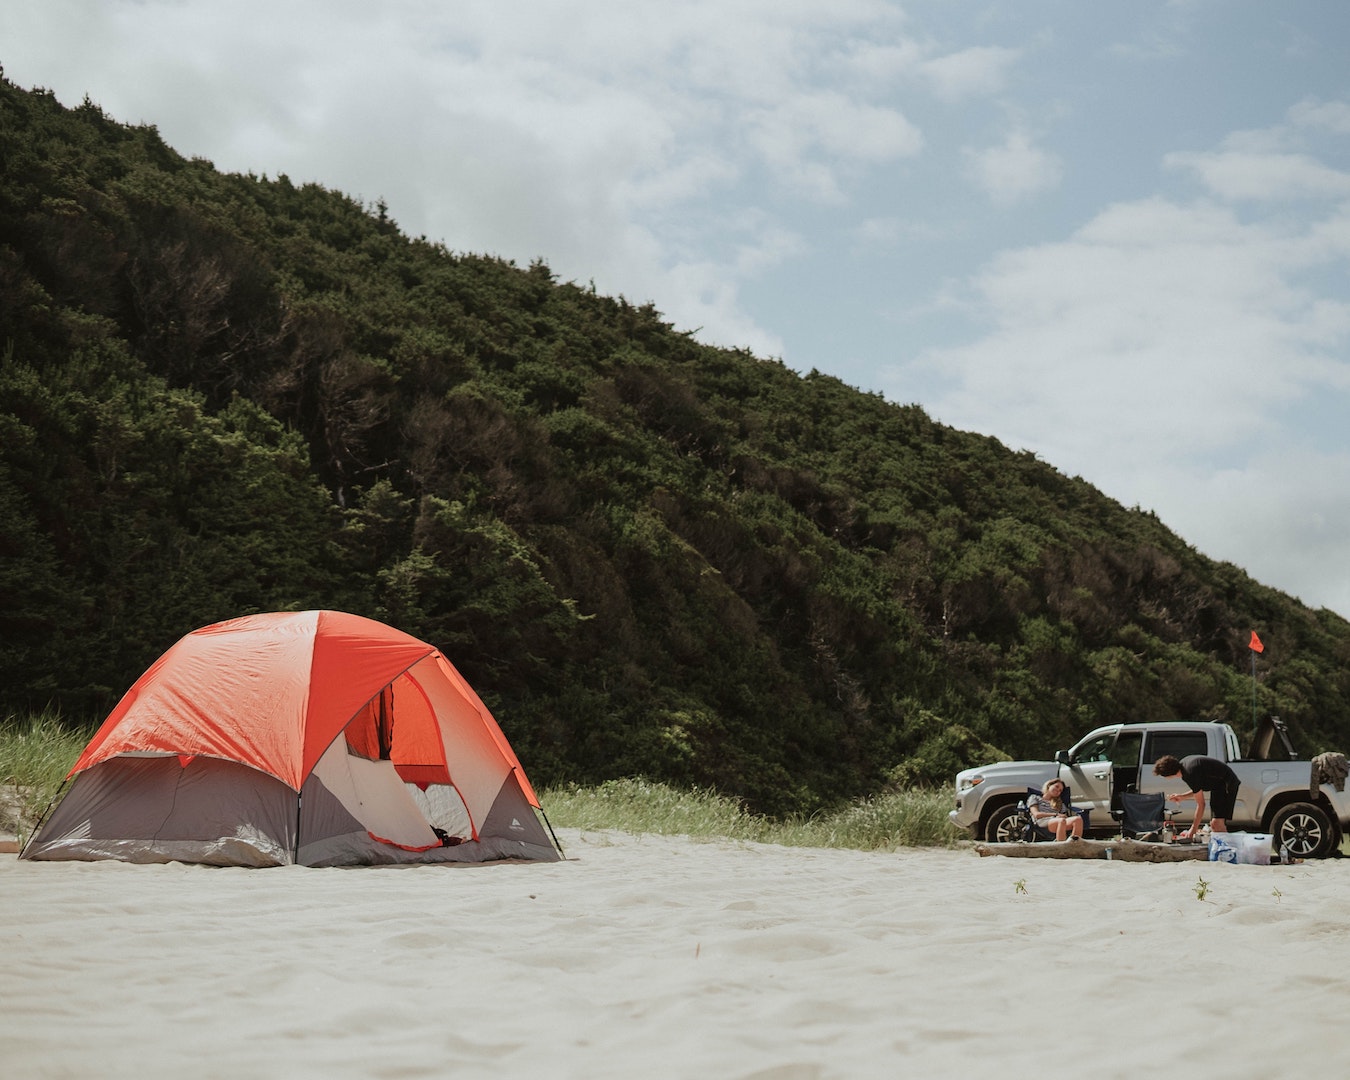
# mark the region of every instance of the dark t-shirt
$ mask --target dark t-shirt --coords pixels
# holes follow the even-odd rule
[[[1192,791],[1220,791],[1230,787],[1235,789],[1239,783],[1239,778],[1227,764],[1212,757],[1197,755],[1190,755],[1180,761],[1182,779]]]

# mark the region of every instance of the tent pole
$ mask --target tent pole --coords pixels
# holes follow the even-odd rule
[[[546,813],[541,806],[538,809],[543,818],[555,845],[563,859],[567,861],[567,857],[563,848],[555,833]]]
[[[42,813],[22,846],[18,857],[22,858],[23,853],[32,842],[37,833],[45,822],[53,807],[57,802],[69,781],[68,775],[61,783]]]
[[[297,790],[297,807],[296,818],[295,841],[293,859],[293,864],[298,865],[299,861],[300,835],[301,813],[303,797],[301,792]]]

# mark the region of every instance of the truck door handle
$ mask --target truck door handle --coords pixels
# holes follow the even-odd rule
[[[1093,775],[1097,779],[1104,779],[1108,776],[1106,772],[1099,772]]]

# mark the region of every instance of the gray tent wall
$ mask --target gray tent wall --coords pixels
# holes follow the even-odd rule
[[[238,763],[198,756],[183,764],[177,756],[121,756],[101,763],[76,776],[64,797],[25,848],[20,858],[36,860],[120,860],[138,863],[180,862],[253,867],[283,865],[332,866],[494,861],[504,859],[555,861],[560,858],[513,775],[507,778],[479,830],[479,839],[454,846],[412,850],[372,838],[371,818],[403,813],[411,806],[429,844],[436,840],[414,797],[390,768],[386,787],[360,789],[356,806],[345,805],[314,772],[305,783],[300,800],[298,845],[296,792],[276,778]],[[459,801],[451,788],[441,805]]]
[[[136,863],[182,862],[254,867],[290,864],[295,845],[296,792],[274,777],[238,763],[209,758],[193,758],[185,767],[176,756],[110,758],[77,775],[63,798],[26,846],[20,858],[40,860],[120,860]]]

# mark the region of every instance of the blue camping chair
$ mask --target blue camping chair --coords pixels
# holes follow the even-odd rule
[[[1029,807],[1030,802],[1041,795],[1041,789],[1028,786],[1026,796],[1018,803],[1019,823],[1023,842],[1049,841],[1054,839],[1054,833],[1038,825],[1033,821]],[[1070,813],[1077,813],[1083,820],[1083,835],[1088,836],[1090,809],[1073,808],[1070,789],[1066,784],[1061,797],[1066,809]]]

